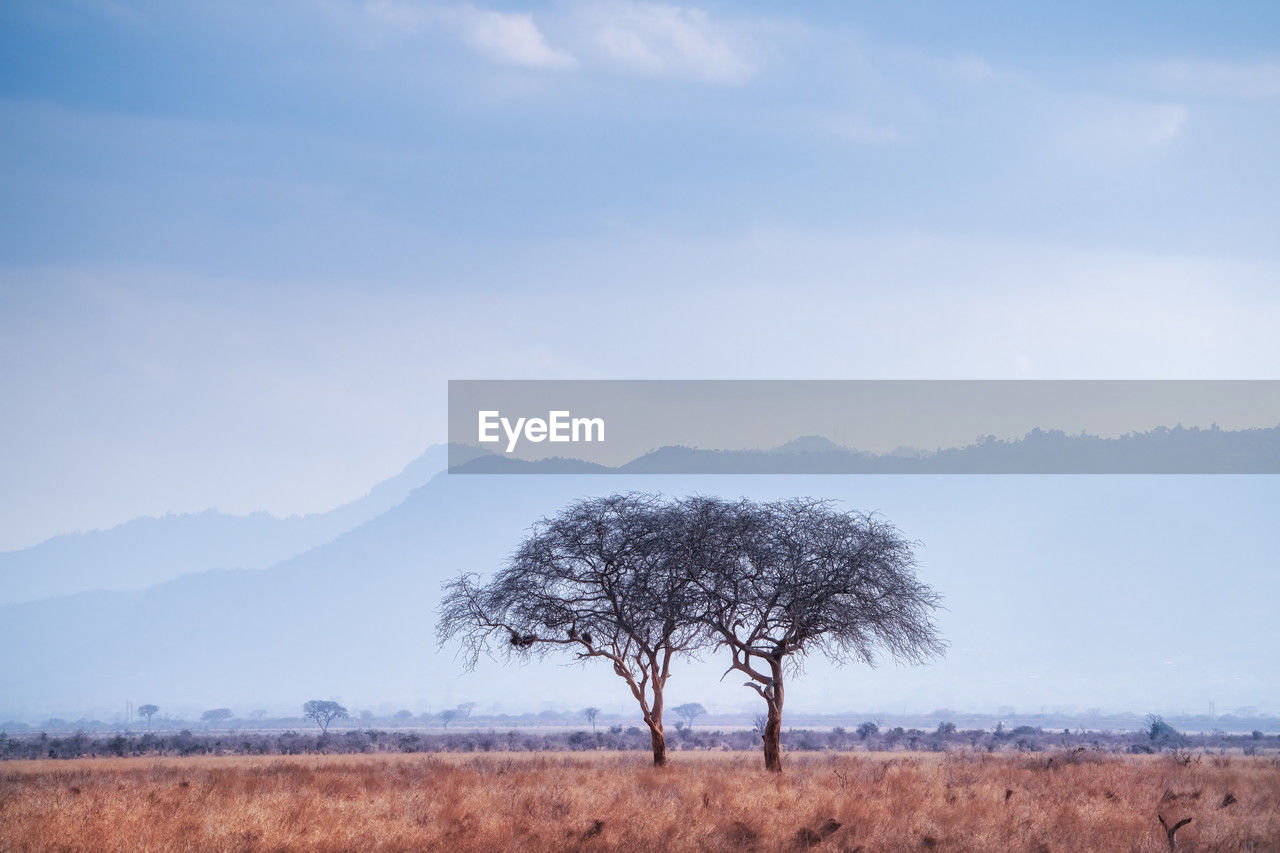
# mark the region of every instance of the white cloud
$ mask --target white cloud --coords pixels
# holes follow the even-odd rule
[[[392,30],[408,33],[418,32],[426,22],[429,17],[423,8],[412,4],[395,0],[367,0],[364,7],[366,15],[377,24]]]
[[[1182,92],[1222,97],[1257,98],[1280,98],[1280,62],[1238,63],[1187,60],[1161,63],[1154,66],[1147,72],[1158,82]]]
[[[368,0],[363,7],[369,20],[379,28],[404,35],[416,35],[433,25],[453,30],[464,43],[487,59],[501,64],[542,69],[570,69],[577,66],[577,60],[569,53],[551,46],[531,14],[500,12],[467,5],[431,6],[398,0]]]
[[[861,144],[874,144],[898,142],[903,140],[903,134],[894,126],[864,120],[854,116],[838,114],[830,114],[821,119],[819,124],[832,135],[847,142]]]
[[[1141,123],[1137,130],[1137,140],[1150,145],[1158,145],[1171,141],[1180,136],[1189,116],[1187,108],[1180,104],[1160,104],[1147,106],[1137,120]]]
[[[615,0],[611,2],[588,3],[578,8],[576,16],[586,39],[601,62],[620,70],[651,77],[682,77],[727,84],[746,82],[757,70],[747,56],[747,40],[734,27],[713,19],[705,10],[663,4]]]
[[[757,52],[752,33],[767,25],[760,21],[724,21],[699,8],[629,0],[576,0],[537,14],[499,11],[469,4],[440,4],[410,0],[364,0],[362,24],[372,27],[373,35],[417,36],[435,27],[451,32],[471,49],[497,63],[539,69],[571,69],[583,66],[652,78],[682,78],[720,84],[737,84],[751,79],[758,69],[751,56]],[[341,9],[321,1],[335,18],[341,19]]]
[[[945,60],[940,63],[941,67],[952,76],[965,82],[978,83],[995,79],[998,75],[996,70],[983,58],[972,55],[964,55],[951,60]]]
[[[1064,112],[1066,126],[1060,131],[1060,142],[1065,149],[1090,155],[1122,155],[1142,153],[1171,143],[1182,135],[1190,114],[1186,106],[1179,103],[1155,103],[1123,99],[1104,99],[1092,98],[1078,103]]]
[[[534,68],[553,69],[569,69],[577,66],[575,58],[567,52],[552,48],[530,14],[508,13],[465,7],[457,14],[463,40],[487,58],[500,63]]]

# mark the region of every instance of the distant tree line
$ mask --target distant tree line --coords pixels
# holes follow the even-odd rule
[[[370,753],[577,752],[595,751],[648,752],[651,746],[647,728],[614,724],[594,732],[579,730],[548,733],[499,730],[431,733],[377,729],[354,729],[333,733],[302,731],[235,733],[192,732],[97,735],[84,732],[63,736],[0,733],[0,759],[61,759],[108,756],[269,755]],[[1076,761],[1110,754],[1156,754],[1180,764],[1194,763],[1204,755],[1220,753],[1280,756],[1280,735],[1255,732],[1248,734],[1183,734],[1169,727],[1115,733],[1054,731],[1028,726],[967,731],[945,722],[934,728],[883,728],[871,721],[850,729],[793,729],[788,732],[788,749],[799,752],[831,751],[836,752],[900,753],[959,751],[1026,754],[1035,760]],[[682,727],[670,737],[670,748],[679,751],[744,751],[758,749],[760,730],[708,730]]]

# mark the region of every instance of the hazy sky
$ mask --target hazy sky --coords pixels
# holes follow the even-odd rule
[[[203,509],[319,511],[356,496],[443,436],[446,378],[1279,378],[1280,329],[1280,5],[1273,3],[1000,3],[662,4],[572,1],[533,5],[321,0],[240,3],[11,0],[0,7],[0,550],[145,514]]]

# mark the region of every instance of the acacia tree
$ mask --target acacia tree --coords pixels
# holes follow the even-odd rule
[[[327,734],[327,730],[332,721],[339,718],[345,718],[349,716],[348,710],[336,701],[314,699],[306,702],[303,706],[304,716],[314,721],[321,729],[323,735]]]
[[[446,731],[450,724],[459,720],[465,720],[469,718],[476,704],[474,701],[468,701],[460,704],[451,709],[440,712],[439,716]]]
[[[216,708],[204,711],[201,716],[201,720],[213,727],[232,718],[234,714],[229,708]]]
[[[160,709],[157,705],[148,703],[142,705],[137,708],[137,713],[141,716],[146,717],[148,729],[150,731],[152,718]]]
[[[750,678],[745,684],[766,702],[767,714],[762,735],[765,766],[773,771],[781,771],[781,723],[785,697],[784,675],[800,671],[805,656],[819,652],[837,665],[857,660],[874,666],[878,650],[904,662],[921,662],[945,651],[931,617],[941,598],[915,576],[914,546],[891,525],[871,515],[836,511],[828,501],[801,499],[761,504],[745,501],[729,503],[713,498],[694,498],[679,502],[682,531],[676,538],[680,555],[701,594],[698,616],[712,632],[718,646],[730,651],[730,672],[738,671]]]
[[[581,713],[588,719],[592,727],[593,737],[596,732],[596,721],[601,709],[596,707],[588,707],[583,709]]]
[[[501,651],[508,657],[525,658],[559,652],[573,653],[579,661],[601,658],[626,682],[650,731],[654,766],[665,765],[666,751],[663,723],[664,692],[673,659],[694,649],[702,638],[704,629],[690,617],[694,606],[694,582],[672,559],[668,541],[669,507],[650,495],[626,494],[579,501],[538,524],[492,581],[482,585],[474,575],[466,574],[446,585],[438,631],[441,644],[460,636],[469,666],[474,666],[480,654]]]
[[[691,730],[694,722],[698,717],[706,714],[707,712],[704,706],[699,703],[686,703],[675,707],[671,709],[684,719],[686,728]]]

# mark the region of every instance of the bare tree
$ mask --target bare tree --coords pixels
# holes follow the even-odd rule
[[[596,707],[588,707],[583,709],[581,713],[587,718],[592,726],[593,736],[596,734],[596,720],[600,712],[600,709]]]
[[[485,586],[472,575],[464,575],[446,586],[438,632],[441,644],[460,636],[472,667],[481,653],[492,654],[499,648],[508,656],[526,657],[560,651],[573,653],[579,661],[601,658],[626,682],[650,731],[654,765],[665,765],[666,748],[663,726],[664,691],[674,658],[697,647],[703,629],[690,619],[694,591],[691,579],[673,562],[667,536],[669,508],[650,495],[628,494],[579,501],[536,525],[505,567]]]
[[[451,709],[447,709],[439,713],[439,718],[446,730],[451,723],[469,718],[476,704],[475,702],[464,702]]]
[[[694,722],[698,717],[706,714],[707,712],[704,706],[699,703],[686,703],[671,709],[683,719],[687,728],[691,729]]]
[[[152,704],[143,704],[137,708],[137,713],[141,716],[146,718],[148,729],[150,731],[152,718],[160,709],[159,706]]]
[[[349,716],[347,709],[336,701],[312,699],[303,704],[304,716],[312,720],[321,728],[322,734],[327,734],[327,730],[332,721],[339,718],[345,718]]]
[[[762,504],[743,501],[731,504],[712,497],[681,500],[679,550],[703,596],[699,615],[732,658],[728,672],[739,671],[749,678],[745,685],[760,695],[768,709],[762,738],[765,764],[769,770],[781,771],[781,723],[785,697],[784,675],[800,671],[804,656],[817,652],[838,664],[854,660],[874,665],[878,649],[906,662],[921,662],[945,651],[931,617],[941,598],[915,577],[914,546],[891,525],[873,516],[836,511],[829,502],[809,498]]]

